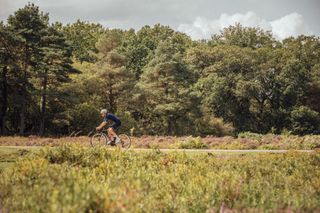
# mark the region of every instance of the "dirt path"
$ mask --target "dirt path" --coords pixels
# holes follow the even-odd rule
[[[249,153],[284,153],[292,151],[299,152],[303,152],[310,153],[315,151],[313,150],[253,150],[255,149],[249,150],[234,150],[216,149],[156,149],[162,152],[183,152],[202,153],[215,153],[219,154],[228,153],[238,153],[242,154]],[[38,149],[42,147],[43,146],[0,146],[0,150],[3,149]],[[129,150],[140,151],[151,151],[155,149],[136,148],[134,148]],[[114,148],[109,148],[112,149]]]
[[[159,149],[159,151],[166,152],[183,152],[202,153],[215,153],[219,154],[228,153],[244,153],[242,154],[249,153],[284,153],[292,151],[301,152],[305,152],[310,153],[314,151],[312,150],[228,150],[210,149]],[[134,149],[132,150],[139,151],[149,151],[153,149]]]

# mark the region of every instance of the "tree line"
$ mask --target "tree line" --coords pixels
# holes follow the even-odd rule
[[[123,122],[122,130],[136,134],[169,135],[231,135],[245,131],[267,133],[320,134],[320,37],[302,35],[296,38],[291,37],[278,42],[270,32],[258,28],[244,27],[239,24],[226,28],[207,40],[195,41],[185,34],[162,25],[146,26],[137,31],[133,30],[109,29],[98,24],[81,21],[65,25],[49,22],[49,14],[43,12],[35,5],[30,3],[8,17],[7,22],[0,22],[0,130],[2,135],[13,134],[67,135],[74,131],[80,131],[85,134],[94,128],[100,120],[99,115],[100,109],[105,108],[119,116]]]

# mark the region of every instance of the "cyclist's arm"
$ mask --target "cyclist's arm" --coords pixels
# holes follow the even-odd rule
[[[104,121],[95,129],[100,130],[105,126],[108,124],[106,123],[108,122]]]

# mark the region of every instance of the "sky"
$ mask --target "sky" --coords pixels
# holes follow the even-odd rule
[[[240,23],[244,26],[255,27],[259,27],[267,30],[271,30],[277,39],[283,39],[290,36],[296,36],[302,34],[320,36],[320,0],[0,0],[0,20],[6,20],[9,15],[29,2],[34,3],[39,6],[42,11],[49,12],[51,22],[58,21],[64,23],[71,23],[79,19],[86,21],[97,22],[109,28],[117,28],[126,29],[133,28],[138,30],[145,25],[153,25],[158,23],[171,26],[174,29],[186,33],[194,39],[205,39],[210,38],[212,34],[219,33],[223,28],[236,23]]]

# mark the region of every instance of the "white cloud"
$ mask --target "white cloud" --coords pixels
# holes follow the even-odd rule
[[[272,29],[272,30],[277,37],[281,39],[291,36],[297,36],[303,34],[310,34],[312,33],[307,30],[307,27],[304,22],[303,16],[297,13],[292,13],[290,14],[285,16],[277,20],[270,22]]]
[[[234,24],[239,23],[247,27],[259,27],[265,30],[272,30],[274,36],[278,39],[283,39],[290,36],[296,36],[302,34],[310,34],[305,25],[302,15],[296,13],[292,13],[281,18],[273,21],[268,21],[260,17],[253,12],[249,12],[245,14],[237,13],[232,15],[226,14],[220,15],[219,19],[211,20],[207,19],[203,17],[197,17],[192,24],[183,24],[179,25],[178,30],[185,33],[189,35],[194,39],[206,39],[210,38],[212,34],[218,33],[224,28]]]

